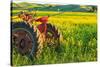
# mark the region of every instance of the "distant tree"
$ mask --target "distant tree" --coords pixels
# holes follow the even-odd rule
[[[97,10],[97,6],[89,6],[83,5],[79,7],[82,8],[87,9],[88,12],[96,12]]]
[[[47,6],[50,7],[52,7],[52,5]]]
[[[97,6],[92,6],[93,12],[97,12]]]
[[[89,12],[97,12],[97,6],[91,6],[91,8]]]

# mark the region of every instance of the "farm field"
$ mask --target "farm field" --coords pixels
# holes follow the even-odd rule
[[[60,42],[61,40],[59,48],[56,50],[52,47],[47,47],[43,48],[43,52],[42,53],[38,59],[34,58],[34,60],[30,60],[27,56],[22,56],[18,53],[17,52],[14,48],[13,50],[14,50],[12,54],[12,61],[14,66],[19,65],[30,65],[35,64],[33,65],[38,64],[52,64],[65,63],[80,62],[84,62],[97,61],[97,17],[96,13],[84,12],[66,12],[60,15],[55,16],[51,16],[48,23],[50,23],[55,26],[56,26],[62,36],[61,37]],[[49,15],[55,14],[58,12],[39,11],[37,12],[38,16],[37,17],[45,16],[46,15],[51,14]],[[23,21],[22,19],[18,18],[15,17],[17,17],[17,15],[15,15],[10,18],[12,18],[12,22],[16,22]],[[15,18],[16,18],[16,19],[13,19]]]

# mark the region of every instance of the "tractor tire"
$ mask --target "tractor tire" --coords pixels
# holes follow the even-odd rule
[[[36,56],[37,54],[37,59],[39,57],[41,53],[43,48],[46,46],[50,46],[55,48],[56,49],[60,44],[60,39],[59,41],[60,35],[60,33],[59,33],[57,28],[53,25],[52,26],[49,22],[47,25],[47,29],[46,34],[40,33],[38,29],[37,30],[37,37],[38,41],[37,39],[38,45],[37,52]]]
[[[47,25],[47,36],[45,37],[50,38],[51,38],[51,39],[53,43],[48,43],[51,44],[54,46],[59,46],[60,44],[60,39],[59,41],[60,37],[60,33],[57,28],[53,25],[49,23]]]
[[[25,23],[26,22],[22,22],[14,23],[12,21],[12,28],[11,26],[12,32],[11,30],[12,36],[12,46],[16,47],[16,48],[19,54],[20,53],[22,55],[28,55],[30,57],[34,57],[37,49],[37,44],[36,31],[35,33],[33,27],[30,27],[30,25]]]
[[[47,38],[52,39],[55,41],[58,40],[59,42],[60,34],[61,33],[59,33],[57,28],[53,25],[49,23],[47,25],[47,30],[45,35],[44,33],[45,37],[44,38],[43,34],[40,33],[38,29],[37,30],[37,34],[38,42],[39,44],[43,44],[44,40],[45,42],[49,39]],[[50,42],[51,43],[49,40],[48,44]],[[55,43],[58,44],[60,43]],[[41,36],[42,36],[42,37],[41,38]]]

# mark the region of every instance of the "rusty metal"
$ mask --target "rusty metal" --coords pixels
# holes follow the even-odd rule
[[[19,53],[21,53],[23,55],[27,53],[30,53],[32,49],[32,41],[31,36],[28,34],[29,33],[23,30],[19,31],[16,31],[12,33],[13,40],[17,49],[18,49]]]

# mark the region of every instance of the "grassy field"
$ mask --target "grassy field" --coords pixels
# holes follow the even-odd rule
[[[95,61],[97,60],[97,20],[96,13],[77,12],[67,12],[61,15],[53,16],[52,15],[49,19],[49,23],[50,23],[56,26],[62,35],[61,44],[58,49],[58,50],[54,51],[56,50],[52,47],[46,47],[44,48],[42,53],[39,59],[34,58],[34,60],[32,61],[26,56],[21,56],[18,52],[17,54],[15,48],[12,56],[12,59],[13,65],[22,65],[39,64],[47,64],[64,63],[80,62],[84,62]],[[40,17],[44,15],[57,13],[55,12],[39,12],[38,15],[38,17]],[[12,21],[14,22],[23,21],[20,18],[14,19],[16,16],[12,16]]]

